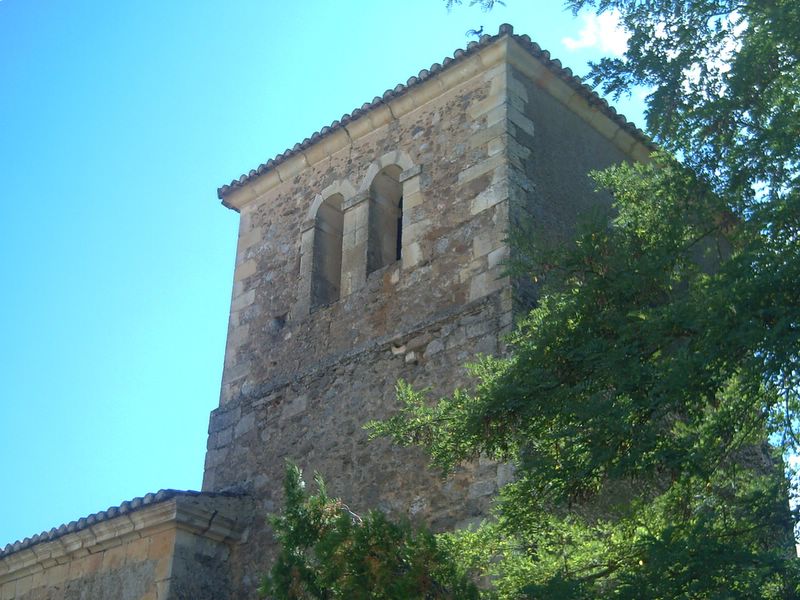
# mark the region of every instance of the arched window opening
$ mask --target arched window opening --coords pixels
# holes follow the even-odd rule
[[[341,281],[343,224],[342,198],[341,194],[336,194],[326,199],[320,206],[315,217],[311,295],[311,309],[313,310],[337,301],[340,297]]]
[[[390,165],[377,174],[370,187],[369,226],[367,262],[367,274],[371,273],[401,258],[402,248],[402,185],[399,180],[401,169],[398,165]]]

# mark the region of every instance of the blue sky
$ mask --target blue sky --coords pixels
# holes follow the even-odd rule
[[[511,0],[489,13],[465,6],[447,13],[443,0],[270,2],[266,0],[193,1],[0,0],[0,183],[2,187],[0,253],[0,546],[161,488],[200,489],[209,413],[218,403],[236,241],[237,215],[219,205],[215,189],[467,44],[465,31],[482,25],[493,34],[504,21],[527,34],[578,74],[586,73],[586,61],[605,52],[618,52],[625,39],[613,32],[613,19],[575,18],[556,1]],[[641,103],[636,98],[617,106],[641,126]]]

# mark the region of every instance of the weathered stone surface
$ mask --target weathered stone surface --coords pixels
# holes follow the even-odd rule
[[[306,165],[245,204],[237,260],[242,277],[237,278],[220,408],[212,414],[204,490],[244,487],[262,503],[278,507],[285,460],[290,459],[309,471],[319,471],[328,481],[331,494],[342,496],[355,511],[375,507],[445,528],[486,514],[492,493],[514,476],[510,467],[489,462],[466,466],[443,483],[419,450],[398,448],[383,440],[369,443],[362,427],[367,420],[385,418],[398,410],[393,388],[400,377],[437,395],[468,383],[463,365],[477,354],[499,354],[516,310],[523,310],[535,293],[525,281],[513,281],[502,272],[510,252],[506,236],[513,223],[523,223],[545,240],[559,241],[570,234],[579,215],[604,198],[594,193],[586,172],[626,157],[606,136],[510,64],[487,62],[482,74],[426,96],[414,110],[370,129],[352,130],[348,146],[329,155],[324,162]],[[315,276],[313,212],[331,191],[342,193],[343,221],[340,296],[337,300],[315,308],[311,281]],[[380,230],[371,211],[386,210],[385,198],[396,197],[399,184],[403,197],[401,261],[383,265],[368,248]],[[233,550],[232,563],[241,578],[264,572],[274,549],[262,520],[255,519],[247,542]],[[274,315],[289,315],[275,336]],[[395,174],[387,184],[375,184],[381,173]],[[245,312],[249,329],[241,330]],[[257,241],[251,231],[265,232]]]
[[[210,418],[203,490],[249,494],[235,507],[227,496],[158,503],[159,509],[126,503],[98,524],[74,523],[59,529],[60,544],[42,543],[0,558],[0,600],[119,598],[143,600],[251,598],[276,549],[264,515],[280,508],[286,460],[326,477],[331,495],[343,497],[356,512],[372,508],[426,522],[435,529],[475,525],[487,512],[492,494],[515,476],[512,468],[485,459],[461,467],[443,482],[419,449],[401,449],[384,440],[369,442],[363,424],[396,413],[395,382],[401,378],[435,396],[470,383],[463,365],[477,354],[501,354],[514,317],[534,304],[537,292],[532,278],[511,278],[504,273],[504,261],[513,253],[506,240],[510,229],[521,224],[542,243],[564,243],[582,215],[610,199],[594,192],[587,172],[623,160],[646,159],[647,146],[610,113],[587,102],[586,94],[528,51],[530,40],[502,35],[491,43],[484,41],[428,70],[344,118],[220,192],[224,204],[241,212],[220,404]]]
[[[229,548],[239,540],[245,521],[251,518],[254,508],[246,498],[171,491],[166,500],[158,501],[159,494],[127,503],[115,511],[106,511],[101,519],[82,519],[58,538],[35,545],[0,559],[0,599],[11,600],[228,600],[236,593],[229,577]]]

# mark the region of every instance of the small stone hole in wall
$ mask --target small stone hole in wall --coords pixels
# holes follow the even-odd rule
[[[277,335],[282,330],[286,323],[287,314],[284,314],[275,316],[271,319],[269,321],[266,327],[267,332],[271,335]]]

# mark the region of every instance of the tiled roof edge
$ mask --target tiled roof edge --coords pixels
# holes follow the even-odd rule
[[[205,492],[186,490],[163,489],[155,493],[149,493],[142,497],[137,497],[131,500],[123,502],[118,506],[111,507],[104,511],[98,512],[30,537],[8,544],[4,548],[0,548],[0,559],[43,542],[52,541],[65,535],[85,529],[97,523],[109,520],[122,515],[131,513],[140,509],[179,497],[236,497],[242,494],[230,492]]]
[[[405,94],[408,90],[496,41],[507,34],[520,44],[533,56],[539,60],[552,72],[584,96],[593,105],[598,106],[601,111],[648,148],[655,148],[654,143],[644,132],[618,112],[604,99],[572,72],[569,68],[563,67],[558,59],[551,59],[549,51],[543,49],[527,35],[514,34],[512,24],[501,24],[497,35],[484,34],[476,41],[470,42],[465,49],[457,49],[451,57],[447,57],[440,63],[435,63],[430,67],[409,78],[405,84],[400,84],[378,96],[316,132],[295,145],[229,183],[217,189],[218,199],[223,200],[226,194],[245,185],[253,179],[265,173],[349,123],[359,118],[372,109],[392,99]]]

